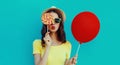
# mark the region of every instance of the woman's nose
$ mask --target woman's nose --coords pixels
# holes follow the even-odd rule
[[[56,24],[53,22],[55,21],[51,22],[51,26],[52,25]]]

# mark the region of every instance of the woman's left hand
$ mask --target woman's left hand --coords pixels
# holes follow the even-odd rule
[[[76,65],[77,61],[77,59],[78,55],[75,55],[74,57],[70,59],[67,65]]]

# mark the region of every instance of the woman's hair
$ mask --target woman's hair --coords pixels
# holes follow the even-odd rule
[[[57,40],[63,43],[67,42],[66,41],[66,36],[64,30],[64,25],[63,24],[65,20],[65,17],[64,12],[63,12],[59,9],[55,8],[51,8],[42,13],[45,14],[43,13],[48,13],[53,12],[57,14],[59,18],[61,18],[60,26],[59,27],[57,31]],[[44,38],[47,31],[47,25],[43,24],[41,32],[42,35],[42,46],[45,47],[45,41],[43,39]]]

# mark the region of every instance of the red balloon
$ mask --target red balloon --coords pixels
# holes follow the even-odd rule
[[[80,42],[81,44],[87,42],[88,42],[95,38],[98,33],[100,28],[100,24],[98,19],[96,15],[90,12],[82,12],[80,13],[76,16],[75,17],[72,22],[72,26],[71,30],[72,28],[72,33],[76,40]]]

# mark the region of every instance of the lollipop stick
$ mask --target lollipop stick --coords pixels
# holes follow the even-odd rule
[[[47,26],[47,33],[48,31],[48,24]]]
[[[79,43],[76,53],[76,55],[78,55],[80,47],[80,45]]]

